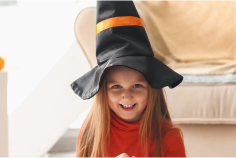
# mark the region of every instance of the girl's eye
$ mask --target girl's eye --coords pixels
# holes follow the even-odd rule
[[[143,86],[140,84],[136,84],[135,83],[134,88],[138,88]]]
[[[112,86],[112,88],[121,88],[121,86],[119,85],[116,85]]]

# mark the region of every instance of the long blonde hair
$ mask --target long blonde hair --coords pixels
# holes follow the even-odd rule
[[[110,123],[110,108],[107,101],[106,77],[99,91],[95,97],[94,103],[91,109],[82,126],[81,131],[81,136],[80,134],[81,139],[78,139],[76,157],[105,157],[110,140],[109,141]],[[168,110],[167,105],[164,94],[164,89],[153,89],[149,84],[148,91],[148,99],[147,106],[140,121],[140,127],[139,132],[142,144],[143,152],[148,158],[148,147],[147,142],[155,141],[155,148],[154,157],[161,157],[163,149],[162,144],[162,138],[169,130],[176,129],[180,130],[181,136],[183,135],[180,129],[178,128],[172,123],[170,115]],[[171,127],[164,131],[161,129],[163,121],[166,121]]]

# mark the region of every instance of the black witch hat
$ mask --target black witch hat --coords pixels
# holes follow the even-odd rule
[[[73,82],[71,86],[74,92],[83,99],[88,99],[94,96],[99,90],[101,86],[102,79],[101,79],[106,69],[112,66],[125,66],[141,72],[144,76],[151,87],[159,89],[169,85],[169,88],[173,88],[182,83],[183,77],[174,71],[162,62],[156,58],[155,58],[149,41],[144,27],[133,2],[131,1],[98,1],[97,4],[96,38],[96,56],[98,65],[94,68]]]

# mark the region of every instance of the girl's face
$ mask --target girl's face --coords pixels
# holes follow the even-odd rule
[[[107,75],[107,87],[108,103],[110,107],[116,114],[119,118],[126,122],[130,123],[139,121],[141,119],[143,112],[147,105],[148,89],[148,84],[143,75],[139,72],[130,68],[129,68],[122,66],[115,66],[110,68]]]

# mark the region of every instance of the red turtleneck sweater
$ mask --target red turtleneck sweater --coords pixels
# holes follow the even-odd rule
[[[136,122],[131,124],[123,121],[117,117],[115,113],[111,110],[111,114],[110,135],[110,143],[106,157],[115,157],[123,153],[127,153],[131,158],[132,156],[139,157],[145,157],[145,156],[142,151],[141,146],[141,140],[139,134],[139,128],[140,122]],[[164,148],[164,149],[162,157],[186,157],[184,144],[181,136],[179,130],[175,129],[170,131],[162,138],[162,144]],[[149,157],[153,157],[155,147],[155,143],[153,141],[153,143],[149,145],[149,151],[148,155]],[[163,123],[163,127],[161,128],[165,129],[169,127],[168,123]],[[79,132],[78,143],[81,135]]]

